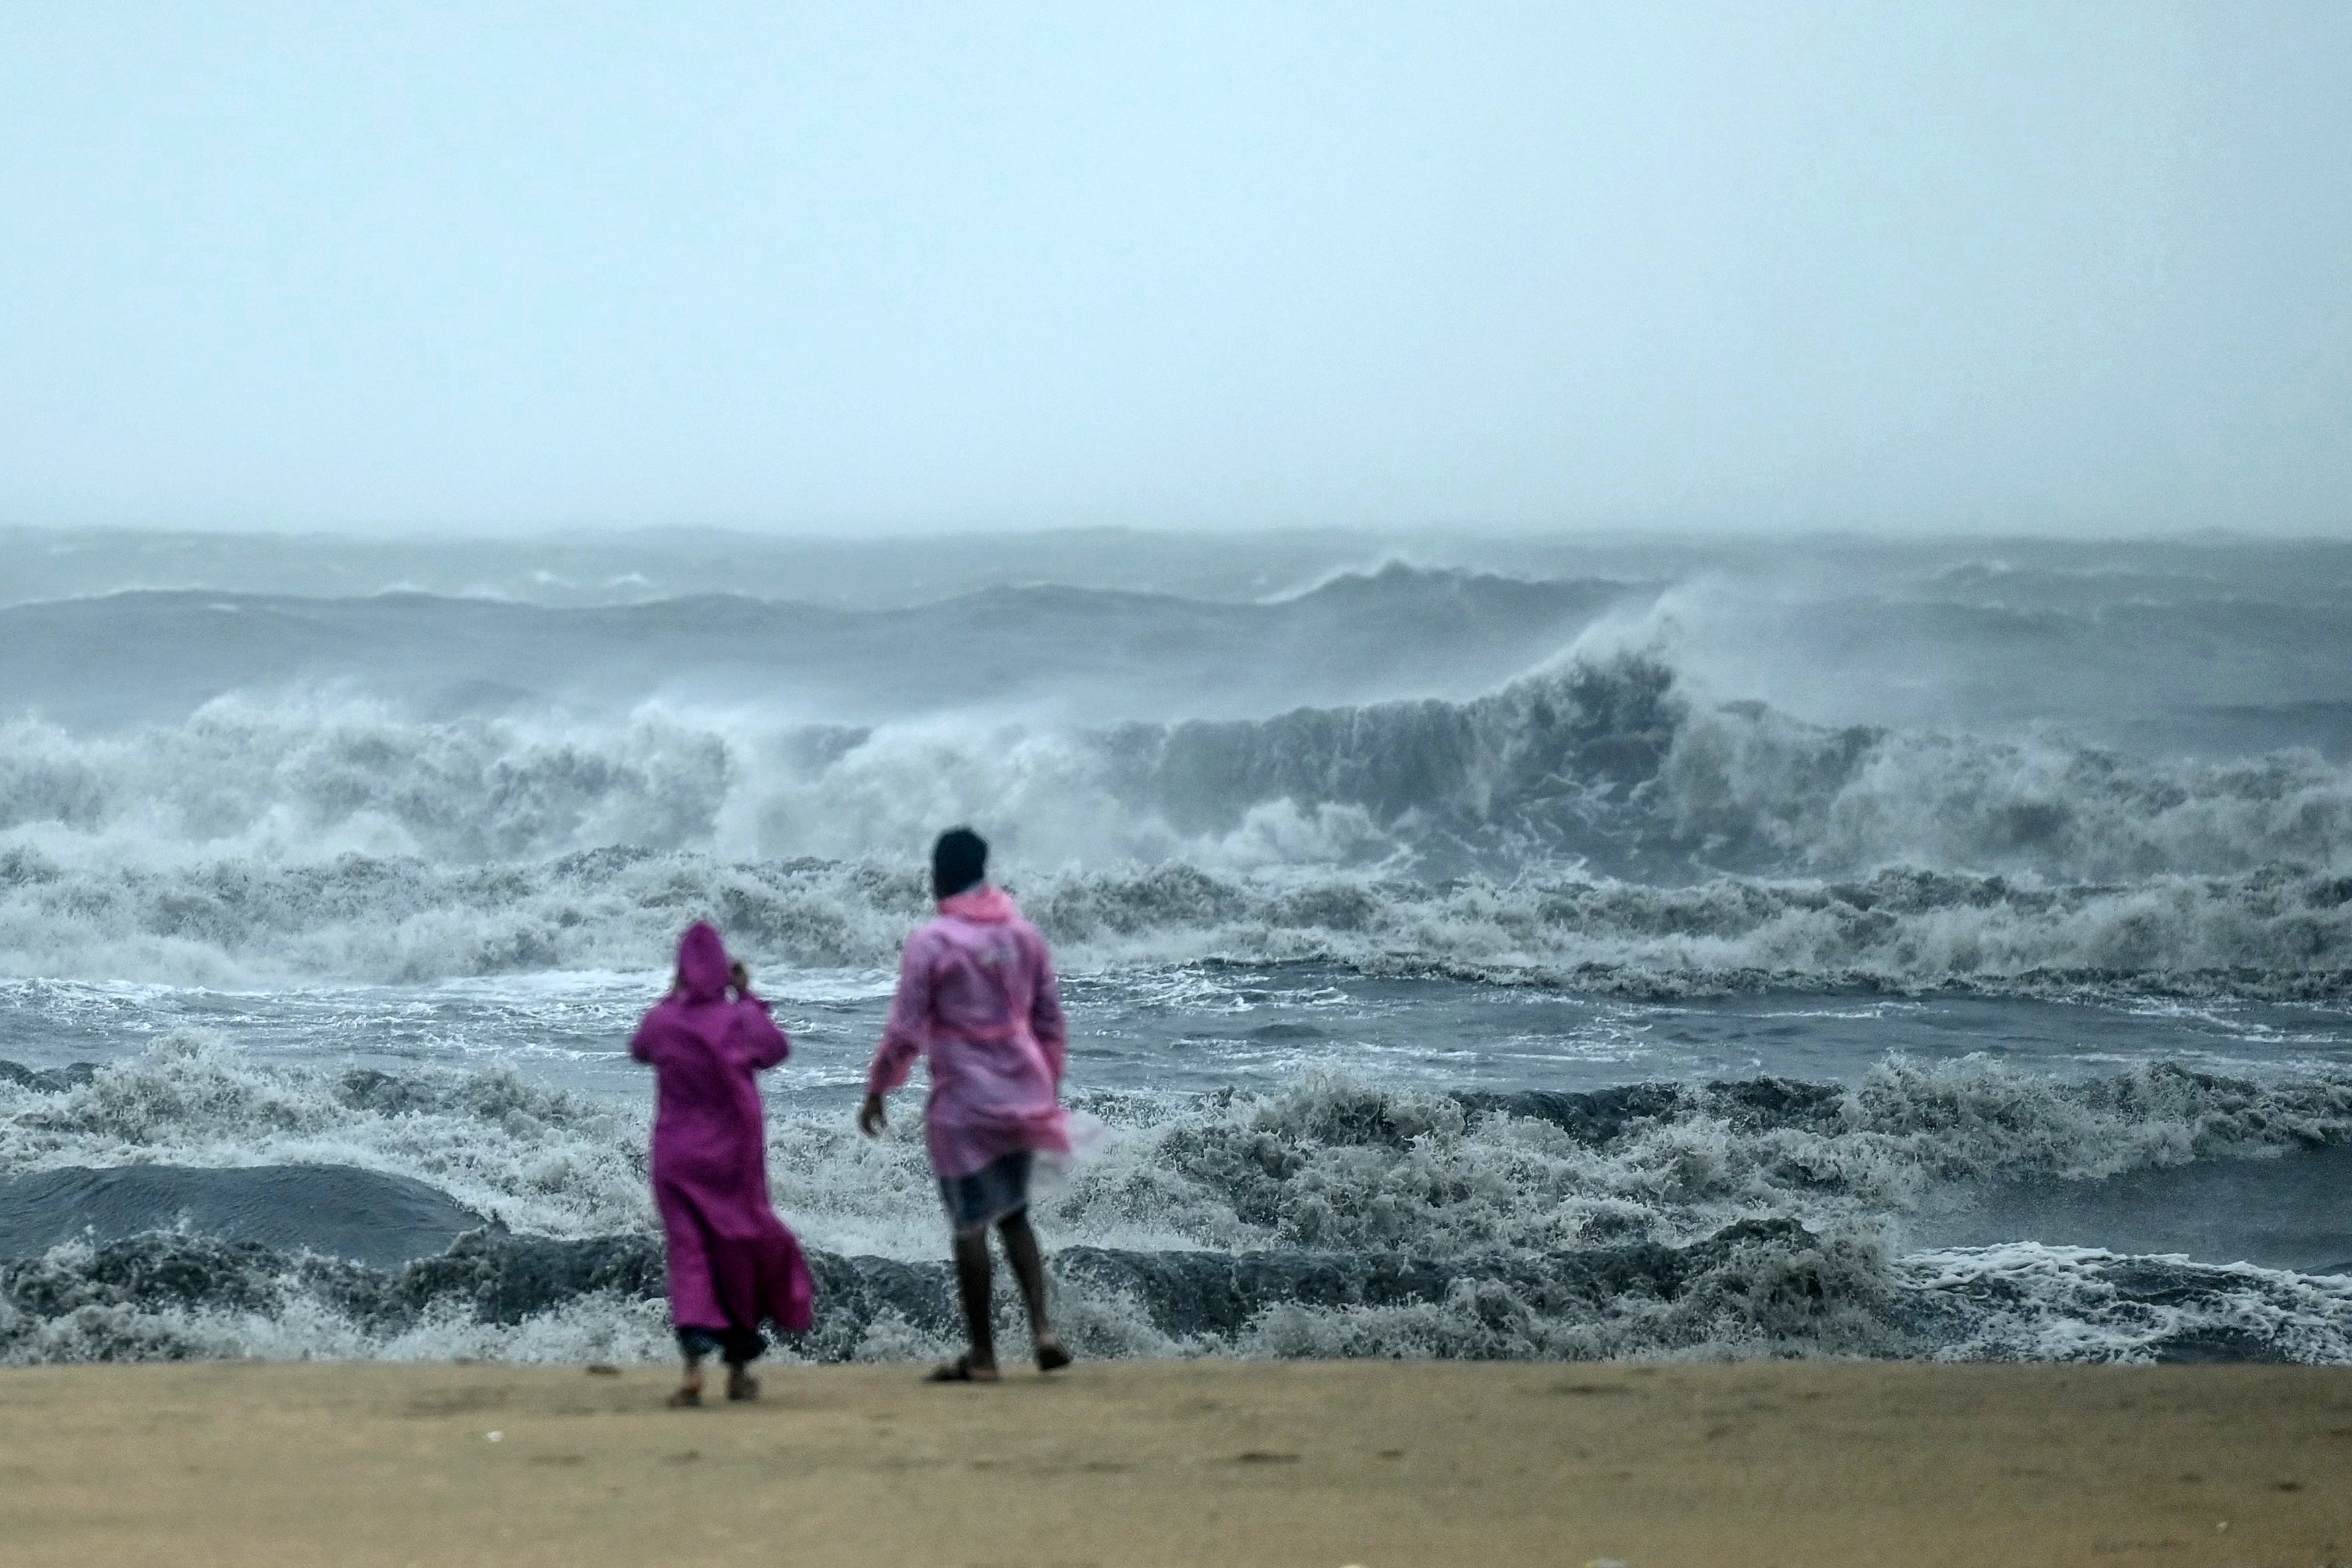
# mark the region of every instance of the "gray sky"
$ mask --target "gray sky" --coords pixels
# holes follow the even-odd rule
[[[2345,534],[2352,517],[2352,5],[2282,4],[1281,5],[187,5],[15,0],[0,30],[0,522],[495,530],[681,522],[824,531],[1085,524],[2101,530],[2208,526]]]

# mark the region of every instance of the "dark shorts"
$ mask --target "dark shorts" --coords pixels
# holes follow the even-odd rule
[[[978,1172],[957,1177],[940,1179],[940,1194],[953,1230],[958,1237],[971,1235],[1027,1208],[1029,1202],[1029,1184],[1034,1158],[1032,1152],[1024,1150],[1003,1155]]]

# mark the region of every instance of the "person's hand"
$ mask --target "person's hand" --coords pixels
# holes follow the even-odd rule
[[[857,1114],[857,1127],[868,1138],[877,1137],[888,1124],[883,1097],[878,1094],[868,1093]]]
[[[740,999],[751,995],[751,978],[746,965],[740,959],[731,962],[730,971],[730,983]]]

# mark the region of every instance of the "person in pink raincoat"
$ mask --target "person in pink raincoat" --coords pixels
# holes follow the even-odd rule
[[[1071,1153],[1069,1121],[1057,1098],[1066,1059],[1066,1028],[1047,945],[1006,894],[984,882],[987,845],[968,827],[942,833],[932,853],[932,882],[940,913],[906,940],[895,1003],[868,1074],[858,1126],[877,1137],[887,1124],[885,1096],[906,1083],[919,1055],[928,1059],[927,1144],[953,1234],[953,1255],[971,1350],[930,1374],[934,1382],[994,1381],[998,1377],[992,1334],[988,1228],[997,1227],[1028,1309],[1039,1370],[1052,1372],[1072,1360],[1049,1325],[1039,1245],[1027,1217],[1030,1177],[1036,1155]]]
[[[666,1239],[668,1295],[686,1373],[673,1405],[699,1404],[702,1358],[717,1350],[729,1366],[728,1399],[754,1399],[760,1390],[747,1365],[763,1351],[762,1321],[796,1333],[812,1326],[814,1289],[801,1247],[772,1208],[766,1170],[764,1113],[753,1074],[784,1061],[791,1045],[713,927],[698,921],[683,933],[672,992],[646,1016],[631,1041],[630,1054],[656,1069],[656,1096],[650,1173]]]

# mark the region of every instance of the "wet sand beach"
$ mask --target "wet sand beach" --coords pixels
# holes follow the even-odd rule
[[[2352,1368],[2081,1368],[1786,1363],[1732,1365],[1138,1363],[1086,1365],[1051,1382],[1018,1373],[998,1388],[924,1388],[911,1367],[768,1368],[761,1404],[668,1411],[667,1368],[236,1363],[16,1368],[0,1375],[0,1556],[23,1568],[51,1564],[1215,1564],[1675,1563],[2323,1564],[2352,1556]]]

